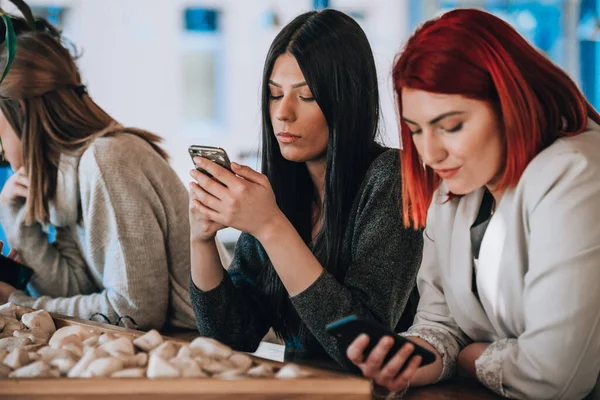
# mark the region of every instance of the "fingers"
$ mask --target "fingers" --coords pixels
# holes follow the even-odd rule
[[[20,263],[22,262],[22,260],[18,254],[17,250],[11,249],[9,253],[6,257],[14,260]],[[2,254],[4,247],[4,242],[0,240],[0,254]]]
[[[201,201],[206,205],[214,209],[221,200],[227,198],[227,188],[215,180],[196,170],[191,170],[190,174],[197,182],[190,182],[190,193],[193,193]],[[209,199],[213,202],[212,205],[208,204]],[[205,203],[203,200],[205,196],[209,196],[204,200],[208,201]]]
[[[24,186],[19,184],[15,184],[12,191],[13,197],[17,197],[26,198],[28,197],[28,188]]]
[[[213,210],[218,210],[220,207],[221,201],[217,198],[211,194],[195,182],[190,182],[189,186],[190,190],[190,198],[198,201],[209,208]]]
[[[227,196],[228,190],[222,183],[195,169],[190,171],[190,174],[197,183],[202,188],[213,196],[219,199],[223,199]]]
[[[194,160],[195,165],[203,169],[207,172],[212,175],[214,179],[229,187],[239,182],[239,178],[236,177],[232,172],[212,161],[202,157],[194,157],[193,162]]]
[[[9,258],[19,262],[20,259],[16,250],[12,249],[11,250],[7,256]]]
[[[394,344],[394,339],[389,336],[384,336],[379,342],[371,351],[364,364],[362,368],[364,375],[373,378],[377,376],[380,370],[384,360]]]
[[[363,356],[364,352],[368,345],[370,341],[369,336],[365,334],[361,334],[355,339],[347,349],[347,355],[348,359],[358,366],[358,365],[363,363]]]
[[[247,180],[251,181],[251,182],[265,186],[265,181],[268,183],[266,176],[258,172],[247,166],[242,165],[235,163],[231,163],[232,169],[234,173],[242,177]]]
[[[405,370],[396,378],[389,384],[385,385],[389,390],[393,392],[397,392],[403,390],[408,387],[413,377],[417,370],[420,366],[422,360],[421,356],[415,356],[409,363]]]
[[[381,370],[375,379],[379,385],[388,387],[394,380],[411,355],[414,351],[414,347],[411,343],[406,343],[402,347],[390,360]],[[403,374],[406,372],[411,364],[406,365],[406,369]],[[414,363],[414,358],[410,361]]]
[[[29,179],[26,173],[25,172],[24,167],[20,167],[15,173],[14,175],[15,179],[15,182],[27,188],[28,188],[29,184]]]
[[[204,219],[212,221],[219,223],[220,217],[219,213],[213,210],[206,206],[196,199],[190,196],[190,212],[194,212],[199,214]]]

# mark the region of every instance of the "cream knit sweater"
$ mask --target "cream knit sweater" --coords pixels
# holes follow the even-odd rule
[[[17,250],[24,263],[36,270],[28,288],[34,298],[19,291],[10,296],[10,302],[86,319],[96,312],[102,312],[114,323],[119,316],[131,316],[141,328],[161,328],[165,323],[173,326],[194,328],[195,324],[188,291],[190,272],[188,204],[188,193],[182,182],[164,159],[144,140],[132,134],[121,133],[116,135],[97,138],[79,157],[61,159],[56,198],[51,205],[51,223],[57,230],[56,241],[50,245],[42,224],[36,223],[29,227],[22,223],[23,205],[0,208],[0,220],[11,247]]]

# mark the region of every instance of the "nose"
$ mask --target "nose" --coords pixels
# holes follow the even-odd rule
[[[276,118],[281,121],[286,121],[290,122],[295,120],[295,107],[294,100],[292,96],[288,94],[283,96],[277,104],[276,107]]]
[[[447,158],[448,154],[441,140],[434,130],[424,130],[422,134],[422,143],[420,155],[424,163],[429,166],[435,166],[443,161]]]

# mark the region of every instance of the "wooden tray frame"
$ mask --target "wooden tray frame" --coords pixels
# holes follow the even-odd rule
[[[196,399],[354,399],[371,399],[371,390],[369,381],[360,377],[309,367],[305,367],[313,373],[312,377],[301,379],[257,379],[223,380],[212,378],[188,378],[166,379],[132,378],[57,378],[31,379],[0,379],[0,399],[55,399],[66,400],[83,398],[120,400],[125,399],[175,399],[179,400]],[[144,332],[92,321],[87,321],[51,313],[57,328],[73,325],[80,325],[100,333],[107,332],[135,337],[142,336]],[[283,363],[252,357],[258,361],[280,367]],[[180,338],[170,337],[175,341],[181,343],[190,343]]]

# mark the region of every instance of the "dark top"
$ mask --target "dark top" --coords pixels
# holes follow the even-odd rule
[[[480,249],[484,236],[493,214],[494,199],[492,194],[486,189],[483,196],[481,205],[476,219],[470,229],[470,237],[472,253],[474,261],[477,262],[479,258]],[[472,283],[472,291],[479,299],[476,280],[477,270],[474,262],[473,266]]]
[[[346,349],[325,331],[325,325],[351,314],[394,328],[405,329],[412,323],[418,301],[418,295],[415,285],[422,254],[422,232],[403,228],[400,204],[399,154],[397,149],[390,149],[378,156],[372,163],[355,198],[343,240],[342,278],[341,282],[326,270],[307,290],[291,298],[291,302],[310,333],[307,341],[301,344],[295,337],[286,341],[286,360],[332,358],[345,368],[354,369],[345,354]],[[190,281],[190,293],[199,333],[204,336],[212,337],[240,351],[254,352],[278,315],[272,315],[264,305],[266,300],[264,288],[257,285],[257,276],[265,265],[268,257],[260,243],[251,235],[243,233],[237,242],[232,263],[222,282],[216,288],[204,293]]]

